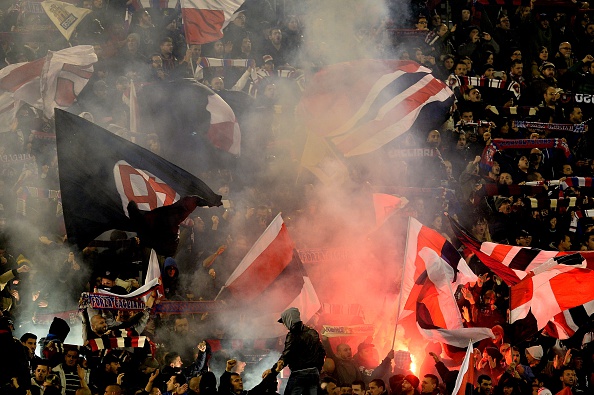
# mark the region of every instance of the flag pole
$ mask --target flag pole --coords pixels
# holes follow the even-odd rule
[[[394,349],[395,340],[397,332],[401,308],[402,300],[402,289],[404,281],[405,274],[406,268],[406,259],[408,248],[411,219],[410,215],[408,218],[407,235],[405,244],[405,248],[403,264],[403,268],[400,288],[398,302],[398,306],[395,325],[393,337],[392,342],[391,349]]]

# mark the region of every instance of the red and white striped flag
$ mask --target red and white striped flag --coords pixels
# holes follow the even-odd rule
[[[471,393],[474,388],[475,374],[475,367],[473,353],[474,351],[472,341],[469,341],[467,351],[464,358],[459,371],[452,394],[457,395],[464,395],[467,393]],[[468,389],[471,392],[467,392]]]
[[[545,251],[535,248],[512,246],[488,242],[481,243],[476,239],[454,219],[448,216],[455,234],[462,243],[509,286],[515,286],[526,277],[529,271],[535,270],[551,260],[579,253],[573,252]],[[589,318],[594,312],[594,302],[589,302],[558,313],[544,326],[544,332],[549,336],[560,339],[566,339],[572,336],[578,330],[580,326],[589,322]],[[594,256],[593,251],[580,251],[579,255],[585,260],[586,267],[592,268],[594,264]],[[523,332],[528,335],[529,330]]]
[[[594,271],[589,269],[577,268],[565,265],[556,265],[541,270],[537,270],[529,274],[519,283],[511,287],[510,302],[510,322],[512,323],[527,316],[530,311],[534,315],[539,330],[545,327],[550,320],[561,312],[594,300]]]
[[[418,333],[425,338],[459,347],[464,347],[470,339],[477,341],[493,336],[491,329],[487,328],[464,328],[461,315],[454,294],[455,289],[458,285],[476,281],[477,279],[453,245],[437,232],[420,224],[417,220],[411,217],[409,221],[405,262],[401,292],[402,301],[398,318],[398,323],[403,325],[408,336],[412,338]]]
[[[55,52],[49,51],[47,56],[31,62],[12,65],[0,70],[0,90],[11,93],[13,100],[21,100],[36,108],[43,110],[45,116],[49,118],[53,117],[54,109],[59,108],[64,109],[70,107],[75,102],[78,95],[87,83],[93,72],[93,63],[97,62],[97,57],[92,46],[88,45],[82,45],[68,48]],[[9,107],[3,106],[2,110]]]
[[[391,216],[395,212],[399,209],[405,206],[408,202],[407,198],[402,197],[398,197],[393,195],[381,193],[373,193],[373,200],[376,218],[376,225],[379,226]]]
[[[134,81],[131,81],[130,84],[129,98],[130,116],[130,131],[133,133],[138,133],[138,128],[140,121],[139,117],[140,115],[138,107],[138,100]]]
[[[230,106],[218,95],[208,95],[208,102],[206,109],[211,115],[211,119],[210,126],[207,133],[207,137],[216,148],[226,151],[234,155],[240,156],[241,138],[241,133],[240,128],[234,113]]]
[[[446,240],[441,234],[430,228],[423,226],[419,221],[414,218],[410,217],[408,228],[404,271],[401,292],[401,297],[403,302],[400,308],[400,317],[401,319],[414,312],[419,293],[421,292],[422,286],[419,282],[420,277],[427,275],[427,262],[420,253],[424,248],[434,252],[444,261],[448,264],[452,273],[452,278],[456,278],[455,282],[451,285],[455,288],[458,285],[477,281],[477,277],[468,266],[466,262],[451,243]]]
[[[156,287],[157,295],[156,300],[160,299],[165,295],[162,281],[161,272],[156,252],[152,248],[151,251],[146,275],[145,278],[145,284],[151,283],[157,278],[158,284]],[[146,303],[150,297],[150,295],[145,295],[143,298],[144,302]]]
[[[204,44],[216,41],[223,37],[223,30],[227,25],[235,17],[235,13],[244,2],[246,0],[181,0],[182,16],[185,32],[186,42],[189,44]]]
[[[454,99],[453,92],[441,81],[434,77],[429,69],[411,61],[379,60],[366,59],[356,61],[331,65],[318,72],[309,84],[303,95],[300,108],[307,117],[309,130],[327,138],[347,157],[372,152],[410,130],[422,125],[423,131],[442,123]]]
[[[296,307],[300,310],[301,318],[304,323],[308,322],[321,307],[321,303],[297,253],[294,249],[294,244],[282,219],[280,212],[251,248],[235,270],[227,280],[216,299],[226,299],[231,305],[236,304],[249,308],[255,320],[252,324],[258,327],[260,337],[276,337],[287,331],[283,327],[278,325],[277,321],[280,313],[290,307]]]

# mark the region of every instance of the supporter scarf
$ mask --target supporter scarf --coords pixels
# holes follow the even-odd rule
[[[581,219],[582,218],[593,218],[594,216],[594,209],[589,209],[587,210],[576,210],[575,213],[576,216]]]
[[[31,134],[33,137],[38,139],[45,140],[54,140],[56,139],[56,135],[53,133],[49,133],[37,131],[32,131]]]
[[[415,196],[436,197],[440,197],[447,200],[451,200],[455,197],[455,192],[454,190],[442,187],[432,188],[411,187],[393,186],[387,187],[378,187],[382,193],[387,193],[400,196]]]
[[[587,125],[583,124],[563,124],[553,123],[537,122],[518,120],[513,121],[513,126],[520,128],[529,128],[550,130],[565,131],[576,133],[587,133],[588,129]]]
[[[9,165],[25,163],[32,163],[35,159],[35,157],[30,155],[31,154],[14,154],[10,155],[1,155],[0,158],[0,164],[5,165]]]
[[[560,186],[561,190],[564,190],[569,187],[592,187],[593,185],[593,177],[568,177],[562,182],[561,182]]]
[[[219,301],[160,301],[155,307],[155,312],[162,314],[194,314],[213,313],[222,311],[229,308]]]
[[[545,190],[543,186],[535,185],[502,185],[491,183],[485,184],[486,196],[529,196],[538,194],[544,192]]]
[[[74,324],[80,323],[79,312],[78,310],[69,310],[71,311],[49,313],[41,314],[36,312],[32,318],[32,322],[37,325],[47,325],[51,323],[55,317],[61,318],[67,322],[71,325],[76,325]]]
[[[415,37],[413,36],[421,37],[428,34],[428,30],[407,29],[387,29],[389,32],[396,36],[400,36]]]
[[[493,79],[478,77],[457,76],[452,73],[447,79],[446,83],[451,89],[470,86],[477,87],[484,87],[500,89],[506,89],[514,93],[517,100],[520,96],[520,84],[512,80],[505,80]]]
[[[562,150],[565,156],[569,157],[571,153],[566,142],[558,138],[552,139],[494,139],[491,144],[485,147],[482,155],[481,166],[487,170],[490,170],[493,164],[495,152],[506,149],[520,149],[543,148],[554,148]]]
[[[201,57],[200,62],[196,65],[201,68],[216,67],[238,67],[247,68],[255,65],[255,61],[252,59],[222,59],[205,57]]]
[[[494,106],[490,105],[485,108],[490,111],[496,115],[506,116],[510,116],[515,115],[526,117],[527,116],[535,116],[538,111],[538,107],[518,106],[508,107]]]
[[[569,198],[553,199],[541,198],[543,199],[529,198],[532,209],[544,209],[559,210],[559,212],[566,212],[567,208],[571,207],[575,207],[577,199],[574,196]]]
[[[79,303],[79,309],[81,310],[89,307],[95,309],[106,309],[129,310],[144,310],[146,306],[142,301],[134,299],[122,298],[117,296],[95,293],[88,293],[86,292],[81,294],[81,297]],[[146,292],[149,293],[153,290]]]
[[[260,82],[269,78],[281,78],[285,79],[292,80],[296,83],[300,91],[303,92],[305,88],[305,79],[303,73],[299,71],[293,70],[276,70],[271,72],[261,69],[252,74],[252,80],[250,84],[249,91],[248,93],[252,96],[256,96]]]
[[[118,336],[103,336],[99,338],[89,339],[87,346],[89,348],[94,352],[100,350],[132,347],[133,348],[143,348],[148,338],[145,336],[134,336],[133,331],[122,329],[112,330],[112,334]]]
[[[305,264],[316,263],[333,262],[344,261],[348,259],[351,254],[350,250],[343,248],[318,248],[314,249],[298,249],[297,251],[301,260]]]
[[[390,150],[389,155],[392,158],[410,158],[429,157],[438,156],[436,150],[427,148],[412,148],[408,149],[396,149]]]
[[[373,336],[375,330],[374,325],[370,324],[363,324],[359,325],[341,326],[327,325],[323,325],[323,329],[321,335],[328,337],[357,336]]]
[[[38,199],[57,199],[58,203],[56,211],[56,216],[62,215],[62,208],[61,195],[60,190],[53,190],[44,188],[40,188],[28,186],[24,186],[18,189],[17,196],[16,209],[17,213],[21,215],[26,216],[27,210],[27,202],[30,197]]]

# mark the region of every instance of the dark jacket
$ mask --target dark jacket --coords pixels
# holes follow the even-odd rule
[[[282,322],[290,330],[286,337],[284,349],[279,359],[283,360],[285,366],[289,366],[291,371],[295,371],[314,367],[321,371],[326,353],[322,344],[318,333],[316,330],[305,325],[299,319],[298,311],[295,316],[291,315],[291,308],[282,314]]]

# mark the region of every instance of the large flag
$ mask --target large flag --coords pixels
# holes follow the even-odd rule
[[[335,151],[324,138],[314,133],[308,132],[307,138],[301,160],[301,166],[305,168],[315,175],[324,185],[339,185],[348,179],[349,173],[348,169],[341,158],[333,151]]]
[[[156,300],[160,299],[165,295],[163,285],[161,273],[157,255],[154,249],[151,249],[147,271],[145,278],[145,284],[152,283],[155,279],[158,281],[157,294]],[[150,295],[146,295],[143,300],[146,303]]]
[[[93,74],[93,63],[97,62],[97,57],[92,46],[76,46],[55,52],[49,51],[44,66],[40,80],[41,96],[43,104],[43,110],[46,117],[51,118],[54,114],[54,108],[64,109],[73,105],[77,97]]]
[[[204,44],[216,41],[223,37],[223,30],[229,22],[233,20],[236,12],[245,0],[181,0],[182,17],[185,31],[186,40],[188,44]]]
[[[376,225],[379,226],[382,224],[392,215],[398,210],[408,204],[408,200],[403,197],[398,197],[390,194],[378,193],[373,193],[373,200],[376,218]]]
[[[454,100],[453,92],[441,81],[435,78],[429,69],[411,61],[381,60],[364,59],[362,60],[331,65],[323,69],[315,75],[305,91],[300,104],[310,130],[330,140],[346,157],[369,153],[388,143],[411,129],[421,128],[424,133],[444,122],[447,113]]]
[[[208,155],[213,153],[206,148],[213,146],[220,150],[236,156],[240,156],[241,138],[240,128],[232,108],[222,98],[209,88],[191,79],[186,79],[177,81],[143,86],[138,92],[138,106],[141,113],[141,119],[148,123],[142,125],[142,129],[159,134],[164,158],[193,173],[195,166],[208,162]]]
[[[75,101],[78,95],[87,83],[93,72],[93,63],[97,62],[97,57],[92,46],[88,45],[82,45],[68,48],[55,52],[49,51],[47,56],[31,62],[9,65],[0,71],[0,91],[4,91],[3,96],[3,104],[10,97],[15,103],[20,100],[27,103],[36,108],[41,109],[48,118],[52,118],[54,108],[64,109],[70,107]],[[8,109],[11,105],[7,104],[2,106],[2,110]],[[7,92],[10,96],[6,96]]]
[[[576,254],[577,252],[544,251],[536,248],[512,246],[488,242],[482,243],[475,238],[454,219],[448,216],[454,232],[460,241],[482,262],[505,282],[508,286],[514,286],[527,276],[528,271],[534,270],[553,259],[561,259]],[[552,337],[566,339],[570,337],[583,325],[589,322],[594,310],[594,302],[589,302],[579,306],[570,308],[555,315],[544,327],[545,333]],[[523,323],[517,323],[517,336],[526,337],[536,332],[536,319],[530,312]],[[580,251],[579,255],[585,260],[587,267],[591,268],[594,263],[594,256],[591,251]]]
[[[284,328],[278,326],[276,322],[281,312],[290,307],[299,307],[303,323],[307,322],[321,307],[318,297],[298,255],[280,212],[254,244],[228,279],[216,299],[229,300],[230,303],[244,307],[249,306],[250,313],[256,317],[259,325],[267,325],[266,336],[286,332]]]
[[[468,348],[459,371],[452,394],[457,395],[461,395],[472,394],[474,389],[475,375],[475,367],[474,358],[473,354],[474,350],[471,340],[468,344]]]
[[[71,36],[85,16],[92,12],[90,9],[77,7],[70,3],[53,0],[45,0],[40,3],[43,9],[51,21],[65,38],[68,42]]]
[[[496,274],[504,280],[508,285],[513,285],[517,283],[526,276],[528,272],[532,271],[550,259],[578,253],[585,259],[587,268],[594,269],[594,251],[547,251],[531,247],[522,247],[490,242],[480,242],[475,238],[455,220],[448,216],[452,225],[452,229],[460,241]]]
[[[398,322],[404,325],[407,335],[412,337],[418,332],[425,338],[443,342],[458,347],[464,347],[470,339],[477,341],[494,336],[489,328],[464,328],[462,318],[454,294],[457,286],[478,280],[457,251],[444,237],[437,232],[424,226],[415,219],[411,217],[409,221],[405,262],[402,281],[400,310],[398,314]]]
[[[167,232],[162,241],[165,245],[153,246],[159,254],[170,255],[175,246],[169,245],[171,236],[177,238],[175,229],[196,206],[221,206],[221,196],[216,194],[201,180],[151,152],[113,134],[82,118],[56,109],[56,134],[60,184],[65,223],[69,240],[83,248],[96,237],[109,229],[143,232],[151,240],[161,240],[159,232]]]
[[[553,265],[552,267],[538,268],[529,274],[517,284],[511,287],[510,302],[510,322],[514,323],[518,320],[526,318],[530,311],[536,320],[537,330],[543,329],[551,319],[565,310],[594,301],[594,270],[579,268],[566,265]]]

